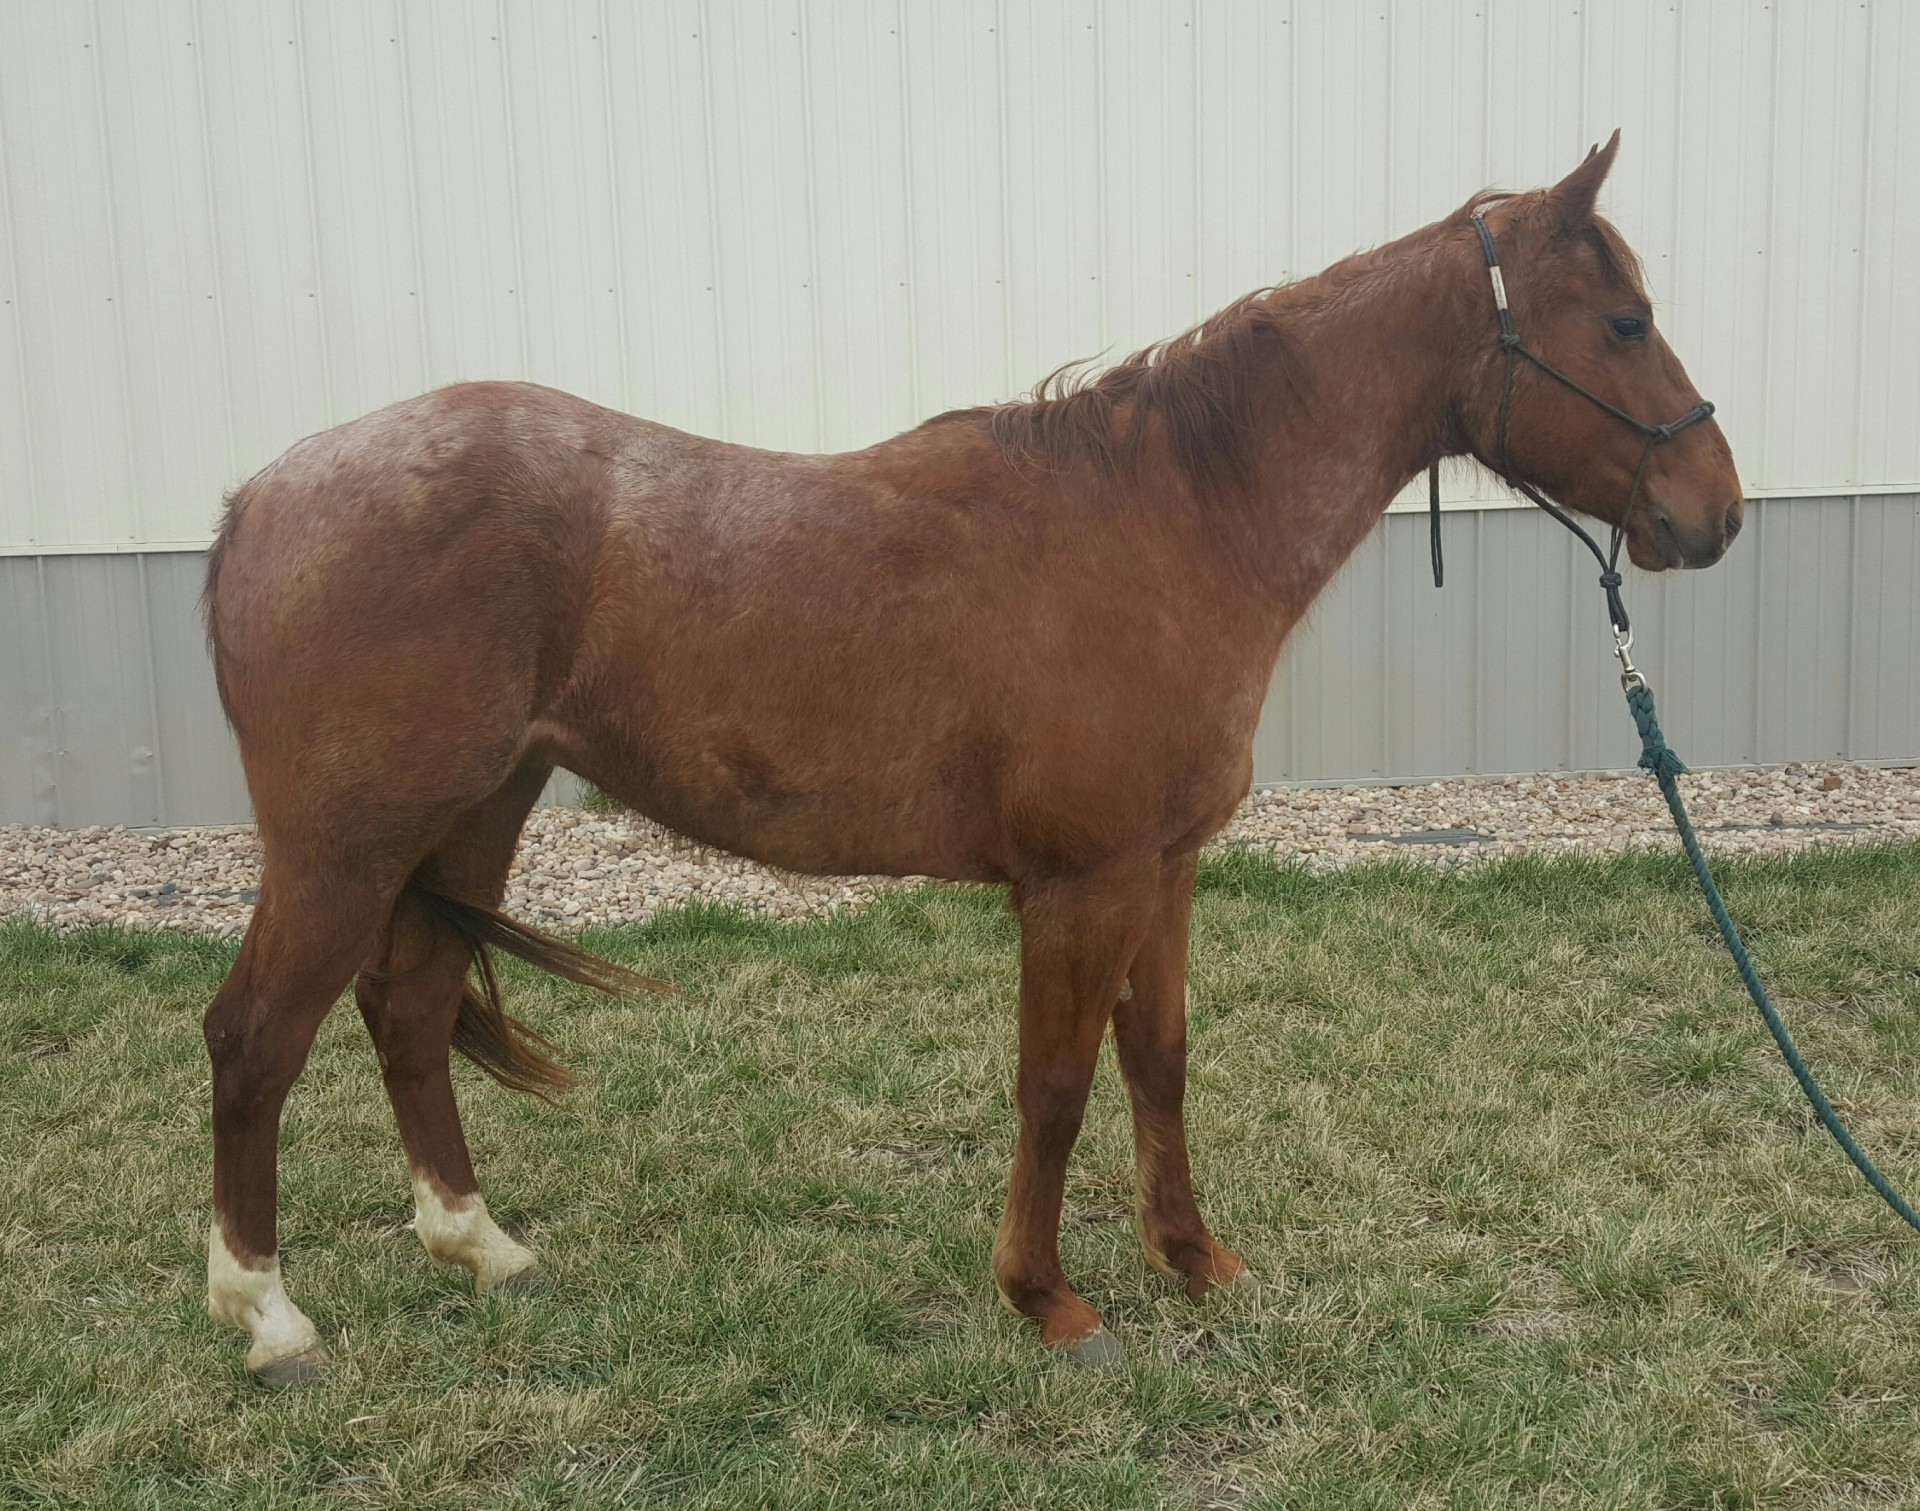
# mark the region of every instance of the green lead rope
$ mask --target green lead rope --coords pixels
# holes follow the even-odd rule
[[[1627,686],[1627,701],[1644,746],[1638,765],[1652,773],[1660,785],[1686,853],[1715,922],[1754,1003],[1790,1069],[1821,1122],[1872,1187],[1905,1222],[1920,1231],[1920,1218],[1863,1152],[1813,1078],[1763,986],[1711,874],[1683,804],[1675,778],[1687,769],[1666,744],[1656,718],[1653,696],[1644,681],[1636,680]]]

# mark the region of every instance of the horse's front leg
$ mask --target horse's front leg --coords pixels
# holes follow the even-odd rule
[[[1008,1307],[1039,1322],[1044,1342],[1089,1365],[1118,1358],[1120,1346],[1102,1327],[1099,1314],[1067,1285],[1059,1262],[1057,1242],[1067,1160],[1077,1136],[1105,1027],[1155,906],[1158,861],[1019,889],[1015,896],[1022,927],[1017,1104],[1021,1122],[1006,1206],[996,1238],[992,1263],[1000,1292]]]
[[[1186,1069],[1186,1017],[1185,980],[1196,857],[1190,855],[1168,863],[1161,881],[1157,907],[1128,975],[1128,996],[1117,1004],[1113,1018],[1116,1046],[1132,1103],[1136,1157],[1136,1221],[1146,1257],[1157,1270],[1184,1282],[1188,1296],[1198,1300],[1218,1286],[1251,1283],[1252,1276],[1240,1256],[1214,1241],[1198,1209],[1193,1190],[1184,1120]]]

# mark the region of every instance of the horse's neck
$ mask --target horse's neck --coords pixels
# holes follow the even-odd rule
[[[1306,403],[1278,407],[1243,523],[1241,548],[1271,617],[1274,648],[1370,531],[1399,491],[1447,447],[1449,376],[1465,333],[1461,273],[1450,257],[1428,254],[1416,261],[1383,263],[1337,293],[1303,289],[1295,328],[1312,381]]]

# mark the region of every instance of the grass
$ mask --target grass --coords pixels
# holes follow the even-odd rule
[[[1319,877],[1229,852],[1205,864],[1192,968],[1192,1127],[1205,1209],[1267,1280],[1262,1293],[1194,1307],[1145,1267],[1130,1232],[1130,1152],[1122,1095],[1105,1058],[1070,1181],[1063,1247],[1069,1274],[1130,1347],[1125,1368],[1089,1376],[1056,1365],[993,1300],[987,1258],[1012,1142],[1014,927],[998,894],[964,888],[889,895],[862,916],[791,926],[696,908],[588,942],[679,985],[683,995],[616,1005],[511,969],[520,1010],[559,1040],[584,1082],[558,1112],[462,1075],[472,1145],[494,1213],[532,1236],[552,1274],[546,1291],[476,1300],[464,1274],[433,1268],[413,1238],[399,1148],[356,1015],[334,1013],[290,1105],[282,1152],[282,1238],[290,1287],[339,1357],[324,1385],[274,1397],[247,1382],[241,1336],[214,1328],[201,1310],[210,1135],[199,1017],[231,947],[170,936],[0,927],[0,1504],[438,1506],[1912,1506],[1920,1503],[1920,1244],[1867,1191],[1812,1120],[1745,1001],[1680,862],[1664,858],[1518,860],[1451,874],[1389,866]],[[1817,1074],[1899,1186],[1920,1188],[1920,847],[1841,851],[1726,867],[1730,901]]]

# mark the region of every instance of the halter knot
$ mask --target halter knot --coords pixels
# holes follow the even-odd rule
[[[1618,590],[1623,584],[1622,574],[1616,570],[1610,568],[1601,574],[1599,582],[1603,589],[1610,591]]]

